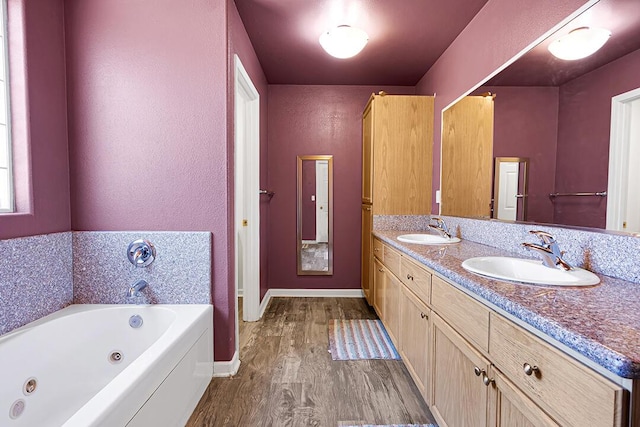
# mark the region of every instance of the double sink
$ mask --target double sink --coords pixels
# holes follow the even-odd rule
[[[544,264],[542,260],[510,257],[493,256],[491,257],[476,257],[465,260],[461,265],[464,269],[475,274],[498,280],[535,285],[576,287],[597,285],[601,281],[595,274],[582,268],[572,267],[568,269],[551,267]],[[460,239],[456,237],[448,237],[432,234],[424,234],[420,233],[401,235],[397,237],[400,242],[425,245],[445,245],[459,243]]]

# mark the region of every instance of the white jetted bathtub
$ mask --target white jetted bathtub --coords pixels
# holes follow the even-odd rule
[[[213,311],[211,305],[73,305],[0,337],[0,427],[36,427],[54,426],[77,427],[115,427],[184,426],[211,379],[213,363],[212,344]]]

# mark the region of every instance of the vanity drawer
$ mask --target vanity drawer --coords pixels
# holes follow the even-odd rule
[[[432,283],[432,294],[431,301],[432,309],[436,311],[439,315],[463,336],[473,343],[480,349],[488,352],[489,330],[489,309],[443,280],[436,276],[433,276]]]
[[[404,256],[400,260],[400,280],[421,299],[423,303],[430,304],[430,302],[432,275],[426,269],[415,262]]]
[[[374,256],[378,258],[380,261],[384,262],[384,257],[383,244],[378,238],[374,238],[373,241],[373,252]]]
[[[383,252],[383,258],[385,266],[396,276],[400,276],[400,262],[401,256],[399,252],[387,245],[383,245],[384,249]]]
[[[625,393],[622,388],[559,351],[532,334],[500,316],[492,312],[491,319],[489,352],[496,366],[518,387],[558,421],[561,425],[572,426],[621,426],[625,418],[624,403]]]

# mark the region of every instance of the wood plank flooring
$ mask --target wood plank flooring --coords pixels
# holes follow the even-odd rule
[[[433,418],[401,361],[383,360],[333,361],[328,351],[328,319],[363,319],[376,318],[374,311],[361,298],[273,298],[261,321],[253,323],[241,322],[240,341],[241,366],[237,375],[231,378],[214,378],[190,418],[187,427],[213,426],[255,427],[262,426],[329,426],[334,427],[352,424],[385,424],[434,423]]]

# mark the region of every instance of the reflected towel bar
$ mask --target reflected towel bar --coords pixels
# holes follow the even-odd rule
[[[553,193],[549,194],[549,198],[553,198],[561,196],[595,196],[606,197],[607,195],[607,191],[604,191],[600,192],[586,192],[578,193],[580,192],[574,193]]]
[[[275,192],[268,190],[260,189],[259,192],[260,195],[266,195],[271,199],[275,194]]]

